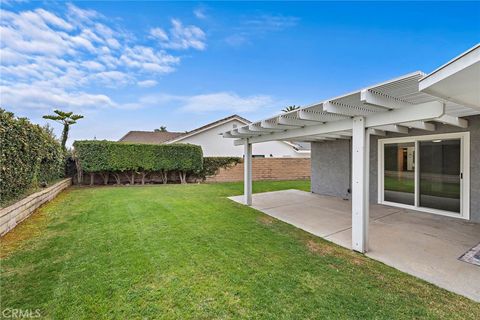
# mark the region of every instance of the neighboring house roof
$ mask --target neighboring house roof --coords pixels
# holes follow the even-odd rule
[[[207,130],[233,120],[236,120],[246,125],[251,123],[250,121],[240,116],[236,115],[232,115],[218,120],[205,125],[185,133],[180,136],[175,137],[170,140],[165,142],[171,143],[176,142],[177,142],[194,135],[206,130]]]
[[[190,131],[186,132],[163,132],[141,131],[130,131],[118,141],[145,143],[156,143],[160,144],[165,143],[173,143],[178,142],[202,132],[221,125],[232,120],[236,120],[246,125],[252,122],[240,116],[235,114],[215,121]],[[295,151],[300,152],[310,152],[309,144],[305,143],[301,144],[297,142],[279,141],[287,144],[294,148]]]
[[[156,144],[161,144],[167,141],[184,134],[185,133],[179,132],[167,132],[137,131],[130,131],[118,141],[127,142],[147,143]]]

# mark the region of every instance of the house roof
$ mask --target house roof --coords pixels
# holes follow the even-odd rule
[[[173,139],[186,133],[181,132],[163,132],[141,131],[130,131],[122,137],[119,141],[126,142],[146,143],[157,144],[161,144]]]
[[[252,122],[238,115],[235,114],[207,124],[195,129],[187,132],[163,132],[141,131],[130,131],[118,141],[126,142],[147,143],[156,143],[160,144],[165,143],[169,144],[177,142],[209,129],[216,127],[232,120],[236,120],[246,125],[252,124]],[[298,152],[310,152],[310,147],[308,143],[301,143],[294,141],[278,141],[288,144]]]
[[[161,144],[164,143],[170,143],[178,141],[197,133],[222,124],[235,119],[245,124],[251,123],[250,121],[238,115],[233,115],[220,119],[190,131],[186,132],[171,132],[165,131],[166,132],[145,131],[130,131],[121,138],[120,137],[119,141],[128,142]]]
[[[250,121],[238,115],[234,114],[234,115],[229,116],[215,121],[207,124],[195,129],[182,134],[182,135],[177,136],[165,142],[171,143],[179,141],[203,131],[215,127],[232,120],[237,120],[242,123],[246,125],[251,123]]]

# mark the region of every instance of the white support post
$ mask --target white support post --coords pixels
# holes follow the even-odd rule
[[[366,131],[365,122],[365,117],[354,117],[353,121],[352,162],[352,249],[359,252],[363,253],[368,250],[368,230],[369,214],[368,191],[368,178],[369,140],[369,136]]]
[[[252,204],[252,145],[247,138],[246,140],[245,138],[244,147],[244,203],[249,206],[253,205]]]

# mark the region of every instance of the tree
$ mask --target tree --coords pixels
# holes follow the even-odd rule
[[[166,126],[162,126],[158,129],[153,130],[156,132],[167,132],[167,130]]]
[[[300,109],[300,106],[292,105],[290,106],[288,106],[281,110],[284,112],[288,112]]]
[[[59,123],[63,125],[62,137],[61,138],[61,144],[63,149],[66,150],[66,142],[68,138],[68,134],[69,132],[70,126],[74,124],[80,119],[85,118],[81,115],[73,114],[73,112],[66,112],[56,109],[58,110],[54,110],[54,114],[52,115],[46,115],[42,117],[45,119],[52,120]]]

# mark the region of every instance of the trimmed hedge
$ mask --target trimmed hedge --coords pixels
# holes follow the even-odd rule
[[[134,184],[136,174],[142,174],[142,183],[144,183],[145,175],[153,173],[161,173],[166,184],[167,172],[178,172],[182,182],[186,182],[186,173],[197,174],[202,170],[203,164],[203,159],[202,150],[200,146],[188,144],[170,144],[166,145],[150,144],[130,143],[107,141],[74,141],[75,155],[80,171],[93,174],[97,173],[102,175],[105,184],[107,184],[109,175],[113,175],[119,184],[120,183],[119,174],[124,174],[128,177],[131,184]]]
[[[64,166],[64,153],[59,142],[55,138],[51,130],[31,123],[28,119],[15,117],[13,113],[0,109],[0,204],[4,204],[12,200],[21,195],[30,189],[39,187],[41,184],[48,183],[63,176]]]

